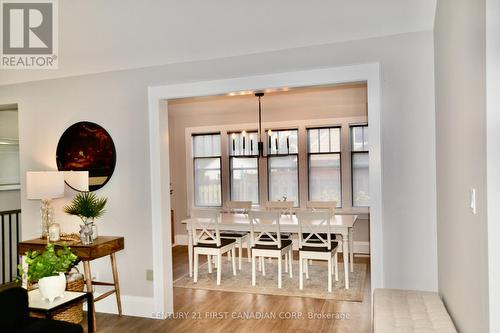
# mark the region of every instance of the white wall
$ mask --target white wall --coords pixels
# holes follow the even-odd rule
[[[149,203],[149,184],[148,151],[146,80],[142,79],[136,83],[133,72],[107,74],[41,82],[5,87],[0,90],[0,101],[19,101],[19,123],[22,188],[21,192],[23,221],[22,228],[22,239],[28,239],[39,236],[39,201],[25,199],[25,172],[31,170],[56,170],[55,154],[58,141],[65,129],[75,122],[86,120],[95,122],[107,129],[114,141],[117,154],[116,169],[108,184],[96,193],[100,196],[108,197],[107,213],[97,222],[100,235],[125,235],[125,250],[117,254],[118,268],[123,295],[148,297],[152,295],[152,283],[146,280],[146,270],[152,267],[151,229]],[[62,206],[70,201],[75,193],[69,190],[65,198],[54,200],[56,211],[56,219],[61,225],[63,232],[77,231],[79,222],[77,217],[66,216],[62,211]],[[100,280],[111,280],[112,276],[108,257],[98,260],[93,266],[94,272],[98,273]]]
[[[438,2],[435,29],[436,125],[438,246],[439,278],[439,290],[459,332],[488,332],[488,280],[486,164],[486,110],[485,1],[445,0]],[[477,215],[473,214],[469,206],[470,200],[470,192],[471,188],[476,188],[477,206]]]
[[[108,212],[99,224],[101,234],[124,235],[126,249],[117,255],[123,295],[147,297],[152,296],[152,284],[146,280],[145,270],[152,267],[152,256],[150,210],[147,101],[147,86],[234,77],[372,62],[380,62],[382,79],[382,147],[384,255],[385,284],[389,287],[436,290],[437,284],[435,186],[433,45],[432,32],[414,33],[228,58],[125,71],[107,73],[1,87],[0,104],[19,103],[22,171],[55,168],[55,151],[58,140],[64,129],[73,123],[82,120],[94,121],[106,128],[114,139],[117,151],[117,164],[115,172],[109,183],[97,194],[109,197]],[[38,203],[25,200],[23,194],[23,238],[37,237]],[[75,220],[60,213],[57,218],[66,230],[76,227]],[[108,266],[97,264],[102,279],[110,276]],[[70,199],[66,197],[59,205]]]
[[[489,289],[489,306],[490,332],[500,332],[500,294],[500,242],[498,241],[500,238],[500,206],[497,202],[500,202],[500,151],[497,146],[500,141],[500,94],[497,93],[500,91],[500,1],[496,0],[486,0],[486,62],[487,108],[486,112],[487,132],[487,185],[488,207],[488,225]]]

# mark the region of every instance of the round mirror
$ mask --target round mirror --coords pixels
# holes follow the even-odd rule
[[[78,122],[69,127],[63,134],[60,139],[57,147],[56,156],[57,166],[59,171],[88,171],[88,187],[89,191],[95,191],[101,188],[108,182],[112,175],[116,164],[116,150],[112,138],[104,128],[97,124],[90,122]],[[80,190],[77,186],[73,187],[71,183],[66,184],[76,190]]]

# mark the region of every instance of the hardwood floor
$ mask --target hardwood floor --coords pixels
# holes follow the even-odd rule
[[[111,332],[228,332],[341,332],[370,332],[371,328],[370,303],[370,279],[368,278],[363,302],[347,302],[296,297],[276,296],[174,288],[174,308],[178,318],[159,320],[103,314],[97,314],[98,332],[106,333]],[[174,280],[188,272],[187,247],[183,246],[173,247],[174,272]],[[354,262],[367,263],[370,273],[369,258],[363,257],[357,257]],[[267,316],[267,318],[256,318],[244,319],[239,316]],[[316,318],[309,318],[309,314],[316,316]],[[231,318],[236,313],[237,319]],[[188,318],[180,318],[181,314]]]

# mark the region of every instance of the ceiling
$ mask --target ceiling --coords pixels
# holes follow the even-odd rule
[[[433,30],[436,0],[269,0],[244,1],[224,0],[203,1],[189,0],[178,1],[168,0],[73,0],[59,2],[59,70],[16,70],[0,71],[0,84],[5,84],[132,68],[233,56],[352,40],[424,30]]]

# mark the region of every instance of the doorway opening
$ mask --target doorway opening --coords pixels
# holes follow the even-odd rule
[[[151,166],[151,186],[153,233],[154,291],[154,311],[158,313],[172,313],[174,309],[173,299],[172,262],[170,223],[170,200],[166,199],[170,192],[170,165],[177,162],[170,160],[170,150],[174,145],[169,134],[169,100],[182,98],[224,95],[232,92],[251,91],[260,91],[277,87],[297,88],[302,87],[331,85],[343,83],[353,83],[366,82],[370,146],[369,163],[370,219],[370,245],[371,271],[370,278],[372,288],[383,287],[382,248],[382,227],[381,218],[382,200],[381,189],[380,122],[380,71],[378,63],[364,65],[275,74],[214,81],[209,81],[149,88],[149,110]],[[174,186],[174,193],[178,189]]]
[[[20,185],[19,133],[18,118],[18,109],[17,104],[10,104],[6,105],[0,105],[0,223],[1,221],[0,230],[0,285],[14,281],[17,276],[17,268],[18,262],[17,247],[21,234],[21,208]]]

